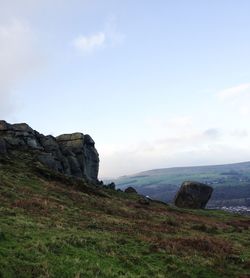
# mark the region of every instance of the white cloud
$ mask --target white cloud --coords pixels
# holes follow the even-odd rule
[[[110,18],[105,26],[104,30],[91,35],[80,35],[73,40],[73,44],[74,48],[80,52],[82,54],[87,54],[99,49],[106,47],[113,47],[121,43],[124,39],[124,35],[120,33],[116,30],[116,23],[114,18]]]
[[[105,33],[101,32],[98,33],[90,36],[85,36],[81,35],[74,40],[73,43],[74,47],[84,53],[86,52],[90,52],[98,48],[103,47],[106,39],[106,37]]]
[[[245,83],[237,86],[225,89],[218,92],[217,95],[220,98],[218,99],[224,100],[231,99],[240,96],[245,93],[250,93],[250,83]]]
[[[106,34],[108,46],[109,44],[111,47],[115,47],[115,46],[120,44],[124,41],[125,37],[125,35],[121,33],[117,30],[116,22],[116,18],[114,16],[110,17],[105,26],[104,33]]]
[[[248,131],[245,129],[234,129],[236,130],[232,130],[230,133],[230,135],[236,137],[241,138],[248,137]]]

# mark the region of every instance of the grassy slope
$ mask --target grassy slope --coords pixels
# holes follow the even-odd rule
[[[250,219],[239,216],[230,215],[219,211],[201,211],[181,210],[152,201],[149,205],[139,203],[140,196],[126,194],[110,190],[99,189],[82,182],[51,173],[38,164],[33,163],[29,154],[18,154],[15,159],[7,161],[0,159],[0,277],[142,277],[249,277],[250,269]]]

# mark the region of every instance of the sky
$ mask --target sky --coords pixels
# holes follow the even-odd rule
[[[0,118],[12,123],[25,122],[39,132],[56,136],[63,133],[80,132],[91,135],[95,141],[100,157],[100,178],[121,176],[151,169],[171,167],[230,163],[250,160],[250,16],[250,0],[175,0],[136,0],[53,0],[0,0]]]

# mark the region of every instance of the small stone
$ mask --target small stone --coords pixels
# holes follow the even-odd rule
[[[126,188],[124,192],[127,193],[131,194],[132,193],[137,194],[137,192],[133,187],[129,187],[127,188]]]

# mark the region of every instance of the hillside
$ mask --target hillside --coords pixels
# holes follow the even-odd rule
[[[125,188],[128,186],[133,186],[142,194],[148,195],[153,198],[168,202],[172,201],[176,192],[184,180],[193,180],[209,184],[215,189],[209,204],[211,206],[236,205],[243,205],[250,206],[250,162],[244,162],[240,163],[222,165],[191,167],[181,167],[161,169],[147,171],[139,173],[135,175],[121,177],[115,181],[118,187]]]
[[[60,173],[50,170],[34,159],[34,151],[15,151],[7,156],[0,156],[0,277],[147,277],[249,277],[250,269],[250,219],[246,217],[228,214],[221,211],[193,210],[181,210],[159,202],[147,201],[137,194],[126,194],[122,192],[101,187],[79,178],[67,177]]]

